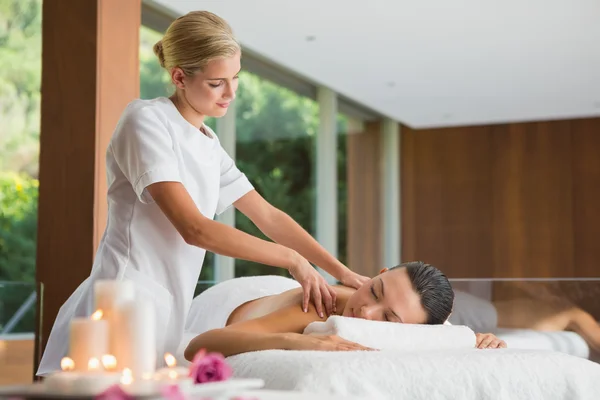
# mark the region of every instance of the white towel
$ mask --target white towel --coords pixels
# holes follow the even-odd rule
[[[337,316],[331,316],[324,322],[313,322],[306,327],[303,334],[316,335],[336,335],[342,338],[374,349],[387,350],[419,351],[424,350],[459,349],[474,348],[476,343],[475,333],[469,328],[465,326],[447,325],[427,325],[409,324],[381,321],[374,321],[356,318]]]

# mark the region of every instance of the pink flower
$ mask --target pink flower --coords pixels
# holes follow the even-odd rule
[[[198,384],[210,382],[224,381],[230,378],[232,374],[232,370],[225,360],[222,354],[216,353],[206,353],[205,350],[200,350],[195,356],[190,367],[190,372],[189,376]]]
[[[123,390],[119,384],[114,384],[107,389],[103,392],[94,397],[95,400],[134,400],[134,397],[130,395]]]

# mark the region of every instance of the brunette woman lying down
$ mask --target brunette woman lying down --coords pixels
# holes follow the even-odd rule
[[[197,334],[188,344],[184,354],[187,360],[191,360],[198,350],[216,351],[228,356],[253,351],[274,349],[340,351],[371,350],[336,336],[324,336],[302,335],[304,330],[311,322],[322,321],[313,306],[306,312],[302,311],[303,291],[296,281],[280,276],[258,276],[232,279],[211,287],[194,299],[186,325],[186,332]],[[336,297],[334,315],[411,324],[442,324],[448,319],[453,307],[454,292],[445,275],[435,267],[421,262],[409,262],[390,269],[385,269],[357,290],[342,286],[335,286]],[[477,334],[477,348],[495,348],[506,347],[505,343],[491,334]]]

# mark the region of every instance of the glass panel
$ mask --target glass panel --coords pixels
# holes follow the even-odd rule
[[[314,235],[314,212],[315,190],[313,173],[315,136],[318,125],[318,106],[316,102],[248,72],[242,72],[236,102],[236,130],[237,134],[236,159],[238,168],[246,174],[258,192],[272,204],[287,213],[310,233]],[[282,269],[258,264],[242,260],[235,260],[236,276],[261,275],[267,274],[286,275],[287,271]],[[262,238],[266,238],[252,222],[241,213],[236,212],[236,227],[248,233]]]
[[[0,122],[0,221],[0,385],[15,384],[31,382],[33,370],[36,296],[35,273],[37,226],[40,111],[41,58],[41,0],[8,0],[0,2]]]
[[[347,262],[347,149],[348,119],[344,114],[338,114],[338,138],[337,163],[338,169],[337,173],[338,191],[338,201],[337,205],[338,209],[338,258],[345,266]]]
[[[538,349],[560,351],[600,362],[600,304],[597,300],[600,295],[600,278],[575,278],[571,279],[451,279],[455,294],[455,302],[453,312],[450,318],[450,323],[468,326],[477,332],[486,333],[493,333],[505,341],[510,348]]]

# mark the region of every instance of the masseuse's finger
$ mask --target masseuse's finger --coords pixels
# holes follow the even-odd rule
[[[337,294],[334,288],[328,285],[327,287],[331,297],[332,301],[333,309],[333,313],[335,313],[337,312],[337,308],[336,304],[337,300]]]
[[[332,315],[333,311],[333,308],[332,297],[329,291],[329,284],[328,286],[326,282],[323,282],[321,287],[320,289],[323,300],[324,305],[325,303],[325,308],[328,316]]]
[[[310,300],[310,296],[311,290],[310,284],[306,284],[304,285],[303,286],[303,303],[302,308],[303,306],[303,311],[306,312],[308,311],[308,305]]]
[[[313,291],[313,299],[315,306],[317,312],[320,317],[323,318],[323,309],[322,296],[320,290],[320,289],[317,285],[313,285],[312,287]]]

